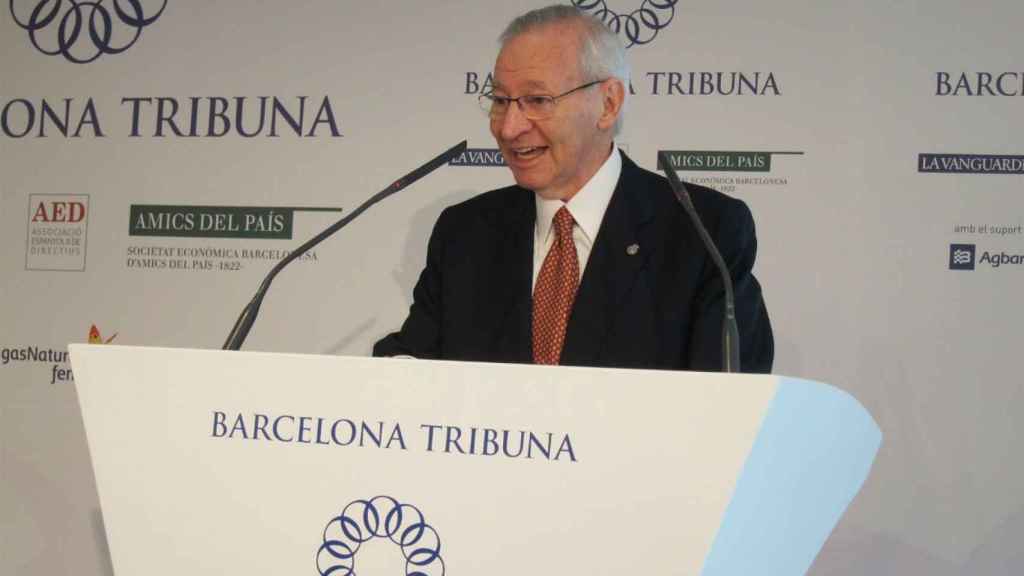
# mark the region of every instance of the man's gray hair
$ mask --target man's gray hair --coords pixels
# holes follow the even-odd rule
[[[611,30],[599,19],[570,5],[552,5],[530,11],[512,20],[499,37],[499,41],[503,46],[512,39],[524,34],[552,25],[561,24],[574,24],[579,26],[582,32],[579,59],[579,64],[583,82],[599,80],[614,77],[623,82],[625,98],[628,102],[630,82],[630,70],[625,47],[616,33]],[[614,134],[618,135],[621,131],[625,109],[625,100],[614,127]]]

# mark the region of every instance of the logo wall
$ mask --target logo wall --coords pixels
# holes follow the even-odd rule
[[[961,244],[956,243],[950,244],[949,265],[949,270],[961,270],[974,271],[978,265],[985,265],[989,268],[996,269],[1004,269],[1008,267],[1019,267],[1024,265],[1024,252],[1017,252],[1004,250],[983,250],[979,258],[977,254],[978,250],[976,244]]]
[[[26,252],[26,270],[61,271],[84,271],[86,267],[86,257],[89,208],[89,195],[30,194],[29,198]]]
[[[782,83],[773,71],[749,70],[644,70],[633,69],[627,89],[631,95],[641,94],[650,96],[687,97],[750,97],[781,96],[783,92]],[[620,11],[610,6],[608,0],[570,0],[569,4],[599,19],[611,30],[620,36],[626,48],[649,44],[675,20],[678,0],[644,0],[632,11]],[[491,93],[494,88],[493,72],[467,71],[464,76],[463,95],[475,95]]]
[[[704,172],[708,174],[683,178],[686,182],[710,187],[725,193],[732,193],[751,187],[784,187],[789,185],[789,177],[773,172],[774,158],[778,156],[802,156],[804,152],[794,151],[714,151],[691,150],[664,150],[674,169],[681,172]],[[659,151],[658,168],[662,169]]]
[[[73,374],[69,364],[69,354],[65,347],[61,348],[44,347],[36,345],[18,345],[10,347],[0,347],[0,366],[7,367],[18,363],[41,364],[50,366],[48,383],[51,385],[73,381]],[[114,333],[111,337],[104,338],[96,325],[91,325],[88,335],[88,343],[93,344],[107,344],[114,340],[118,334]]]
[[[39,52],[51,56],[61,56],[71,63],[84,64],[92,62],[104,55],[115,55],[125,52],[139,40],[143,29],[153,24],[162,15],[168,0],[162,0],[158,7],[154,7],[156,1],[138,0],[113,0],[112,4],[101,0],[92,1],[60,0],[9,0],[10,12],[15,23],[26,31],[30,42]]]
[[[974,270],[979,266],[995,269],[1002,269],[1024,265],[1024,251],[1005,248],[1007,240],[1024,236],[1024,224],[1018,223],[1011,224],[958,224],[953,227],[953,234],[964,236],[982,237],[988,248],[980,251],[977,243],[955,242],[949,245],[949,270]],[[1002,244],[1000,248],[994,248],[992,244]]]
[[[304,138],[342,137],[329,95],[281,95],[223,96],[212,94],[186,97],[134,94],[102,101],[83,95],[52,99],[5,94],[0,97],[0,135],[15,140],[53,137],[72,138],[106,138],[113,135],[104,129],[112,109],[117,105],[130,123],[129,138],[191,138],[256,137],[277,138],[281,136]],[[164,14],[168,0],[23,0],[8,0],[12,21],[27,33],[29,43],[42,55],[59,56],[72,63],[88,64],[105,55],[116,55],[125,52],[139,41],[143,30],[156,22]]]
[[[274,248],[253,244],[240,245],[237,241],[289,240],[293,238],[295,212],[341,212],[342,208],[324,207],[281,207],[162,205],[134,204],[130,206],[129,223],[129,237],[165,238],[157,244],[138,244],[127,247],[125,264],[127,268],[141,270],[214,271],[230,272],[242,270],[249,261],[279,261],[292,251],[287,248]],[[205,239],[219,242],[203,246],[197,246],[191,242],[183,244],[172,239]],[[318,262],[317,252],[311,250],[300,257],[299,261]]]
[[[1024,174],[1024,156],[1018,155],[974,154],[943,153],[923,153],[918,155],[918,173],[964,174],[988,174],[1019,175]]]
[[[496,148],[468,148],[460,154],[449,161],[449,166],[505,167],[507,164],[500,150]]]
[[[950,244],[949,267],[952,270],[975,270],[975,264],[976,246],[973,244]]]
[[[950,96],[956,97],[960,96],[973,97],[981,96],[1010,97],[1024,95],[1024,73],[1008,71],[989,72],[962,72],[958,73],[942,72],[936,72],[936,87],[935,96],[945,97]]]
[[[627,49],[637,45],[643,45],[652,42],[661,30],[667,27],[675,17],[675,8],[679,0],[643,0],[639,7],[629,12],[620,13],[610,8],[605,0],[571,0],[571,4],[581,10],[592,14],[603,22],[614,32],[624,37]]]
[[[1024,264],[1024,251],[1020,247],[1020,239],[1024,238],[1024,217],[1008,217],[1004,209],[998,220],[980,221],[957,221],[951,227],[955,239],[949,245],[948,270],[959,270],[994,269],[998,270],[1017,269]],[[1024,156],[1011,155],[955,154],[919,154],[917,172],[924,174],[941,174],[951,178],[973,179],[980,175],[998,175],[984,177],[999,179],[999,174],[1005,178],[1024,173]]]

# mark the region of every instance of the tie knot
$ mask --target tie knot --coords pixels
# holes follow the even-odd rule
[[[565,206],[563,206],[555,214],[553,222],[557,236],[561,238],[571,238],[574,220],[571,214]]]

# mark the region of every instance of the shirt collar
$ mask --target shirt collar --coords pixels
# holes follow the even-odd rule
[[[621,156],[618,148],[613,146],[612,152],[596,173],[591,178],[567,203],[557,200],[545,199],[536,194],[536,240],[540,243],[544,243],[550,231],[554,215],[562,206],[566,206],[588,243],[592,246],[600,227],[603,217],[619,179],[622,165]]]

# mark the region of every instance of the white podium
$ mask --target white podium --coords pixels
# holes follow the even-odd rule
[[[855,398],[826,385],[783,377],[316,356],[83,345],[71,345],[71,357],[115,572],[118,576],[202,574],[377,575],[668,574],[739,575],[804,573],[868,474],[882,437],[877,426]]]

